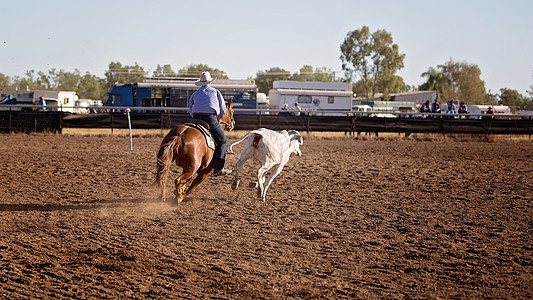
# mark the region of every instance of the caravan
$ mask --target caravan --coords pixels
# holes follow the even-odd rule
[[[471,118],[481,118],[480,114],[486,114],[486,113],[489,108],[489,107],[493,107],[495,116],[496,115],[511,115],[512,113],[511,109],[509,106],[497,105],[494,106],[490,105],[467,105],[468,114],[473,115]]]
[[[61,110],[65,112],[74,112],[75,101],[79,99],[75,92],[67,91],[30,90],[18,91],[20,90],[6,90],[4,91],[0,91],[0,96],[3,100],[7,97],[11,97],[10,104],[9,106],[1,107],[0,110],[26,111],[30,111],[34,109],[33,107],[27,107],[31,105],[39,105],[40,98],[42,97],[45,102],[46,109],[42,109],[42,111],[47,110]]]
[[[297,102],[305,114],[318,115],[330,115],[344,116],[351,113],[352,94],[350,84],[346,83],[330,82],[312,82],[290,81],[274,81],[273,88],[269,92],[269,100],[271,109],[280,110],[287,104],[288,107],[293,107]]]

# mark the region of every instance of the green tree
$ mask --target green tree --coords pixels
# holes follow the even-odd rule
[[[137,62],[132,66],[123,65],[119,62],[111,62],[108,69],[105,73],[106,81],[106,88],[110,87],[116,83],[130,83],[143,82],[144,78],[147,73]]]
[[[273,82],[277,80],[290,80],[291,76],[290,72],[278,67],[273,67],[268,70],[263,71],[259,71],[256,73],[255,82],[258,88],[258,92],[265,93],[267,94],[273,86]]]
[[[153,76],[156,77],[176,77],[177,75],[172,69],[170,64],[168,64],[161,66],[158,64],[155,71],[153,72]]]
[[[384,100],[390,100],[390,94],[394,93],[407,92],[411,90],[411,86],[406,84],[401,76],[393,75],[385,78],[384,77],[379,88],[380,92],[384,94],[383,95]],[[356,97],[368,97],[366,93],[366,88],[363,80],[359,80],[353,84],[353,91],[356,95]]]
[[[75,91],[78,95],[80,99],[85,99],[104,100],[107,91],[106,86],[106,80],[92,75],[87,71],[86,74],[80,78],[79,82]]]
[[[206,65],[202,64],[191,64],[179,70],[177,76],[180,77],[199,78],[201,73],[205,71],[209,71],[212,77],[220,79],[228,79],[228,77],[225,72],[216,68],[212,68]]]
[[[443,88],[445,80],[444,75],[441,70],[431,67],[429,67],[427,71],[421,74],[421,78],[422,77],[426,78],[426,82],[419,86],[419,90],[436,91],[437,93],[437,98],[439,98],[439,100],[443,92]]]
[[[304,65],[304,66],[300,68],[299,72],[297,73],[292,74],[291,79],[290,77],[291,80],[300,81],[313,81],[313,73],[314,75],[313,67],[310,65]]]
[[[325,67],[317,68],[314,71],[312,65],[304,65],[299,71],[298,73],[294,73],[290,78],[290,80],[301,81],[314,81],[327,82],[331,82],[335,81],[334,72],[329,69]]]
[[[54,84],[53,88],[60,90],[67,91],[75,91],[77,88],[81,79],[80,71],[76,68],[74,72],[67,72],[63,70],[55,71],[57,70],[53,69],[49,71],[50,77]]]
[[[359,77],[364,90],[363,96],[373,98],[376,93],[381,92],[387,93],[388,89],[386,83],[391,81],[398,70],[404,67],[403,61],[406,55],[399,53],[399,46],[393,42],[391,34],[384,30],[378,30],[371,34],[368,26],[363,26],[362,28],[349,32],[341,46],[341,53],[342,67],[349,81],[354,82],[356,77]]]
[[[338,81],[335,77],[335,72],[330,69],[325,67],[320,67],[322,68],[315,68],[315,70],[313,74],[313,81],[326,82],[333,82]]]
[[[1,73],[0,74],[0,90],[5,90],[9,88],[10,84],[10,78],[7,76]]]
[[[498,103],[498,95],[496,94],[491,93],[489,89],[489,92],[486,93],[485,100],[483,104],[493,105],[497,105]]]
[[[451,99],[464,101],[469,104],[484,104],[486,100],[486,95],[485,84],[480,78],[481,72],[478,66],[474,64],[469,64],[465,62],[455,62],[451,59],[443,65],[438,66],[441,70],[445,79],[443,82],[443,95],[442,93],[443,100],[447,100]]]
[[[28,89],[32,90],[33,89],[45,89],[46,87],[42,85],[42,78],[38,81],[36,81],[35,76],[36,72],[33,70],[27,70],[24,77],[16,76],[13,77],[13,81],[12,88],[15,89],[21,90]]]

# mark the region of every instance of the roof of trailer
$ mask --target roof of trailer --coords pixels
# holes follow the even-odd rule
[[[142,83],[137,83],[138,87],[144,87],[148,88],[152,87],[171,88],[181,88],[198,89],[194,82],[184,82],[180,83],[166,82],[144,82]],[[214,88],[221,89],[228,89],[251,90],[256,90],[257,86],[253,84],[242,84],[222,83],[224,82],[218,83],[216,81],[211,84]]]
[[[345,91],[323,90],[317,90],[295,89],[281,89],[277,88],[279,89],[273,89],[276,91],[280,93],[280,94],[291,95],[313,95],[320,96],[318,95],[325,96],[339,96],[352,97],[352,92],[350,91]]]

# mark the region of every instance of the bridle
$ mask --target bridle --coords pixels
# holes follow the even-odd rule
[[[221,124],[225,125],[227,131],[230,131],[234,129],[235,125],[234,114],[233,115],[234,111],[231,107],[228,107],[228,122],[227,122],[222,119],[220,121]]]

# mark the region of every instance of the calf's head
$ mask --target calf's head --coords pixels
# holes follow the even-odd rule
[[[300,132],[293,130],[289,130],[288,133],[290,137],[290,141],[291,153],[294,153],[300,156],[301,156],[301,153],[300,146],[303,145],[303,137],[298,133]]]

